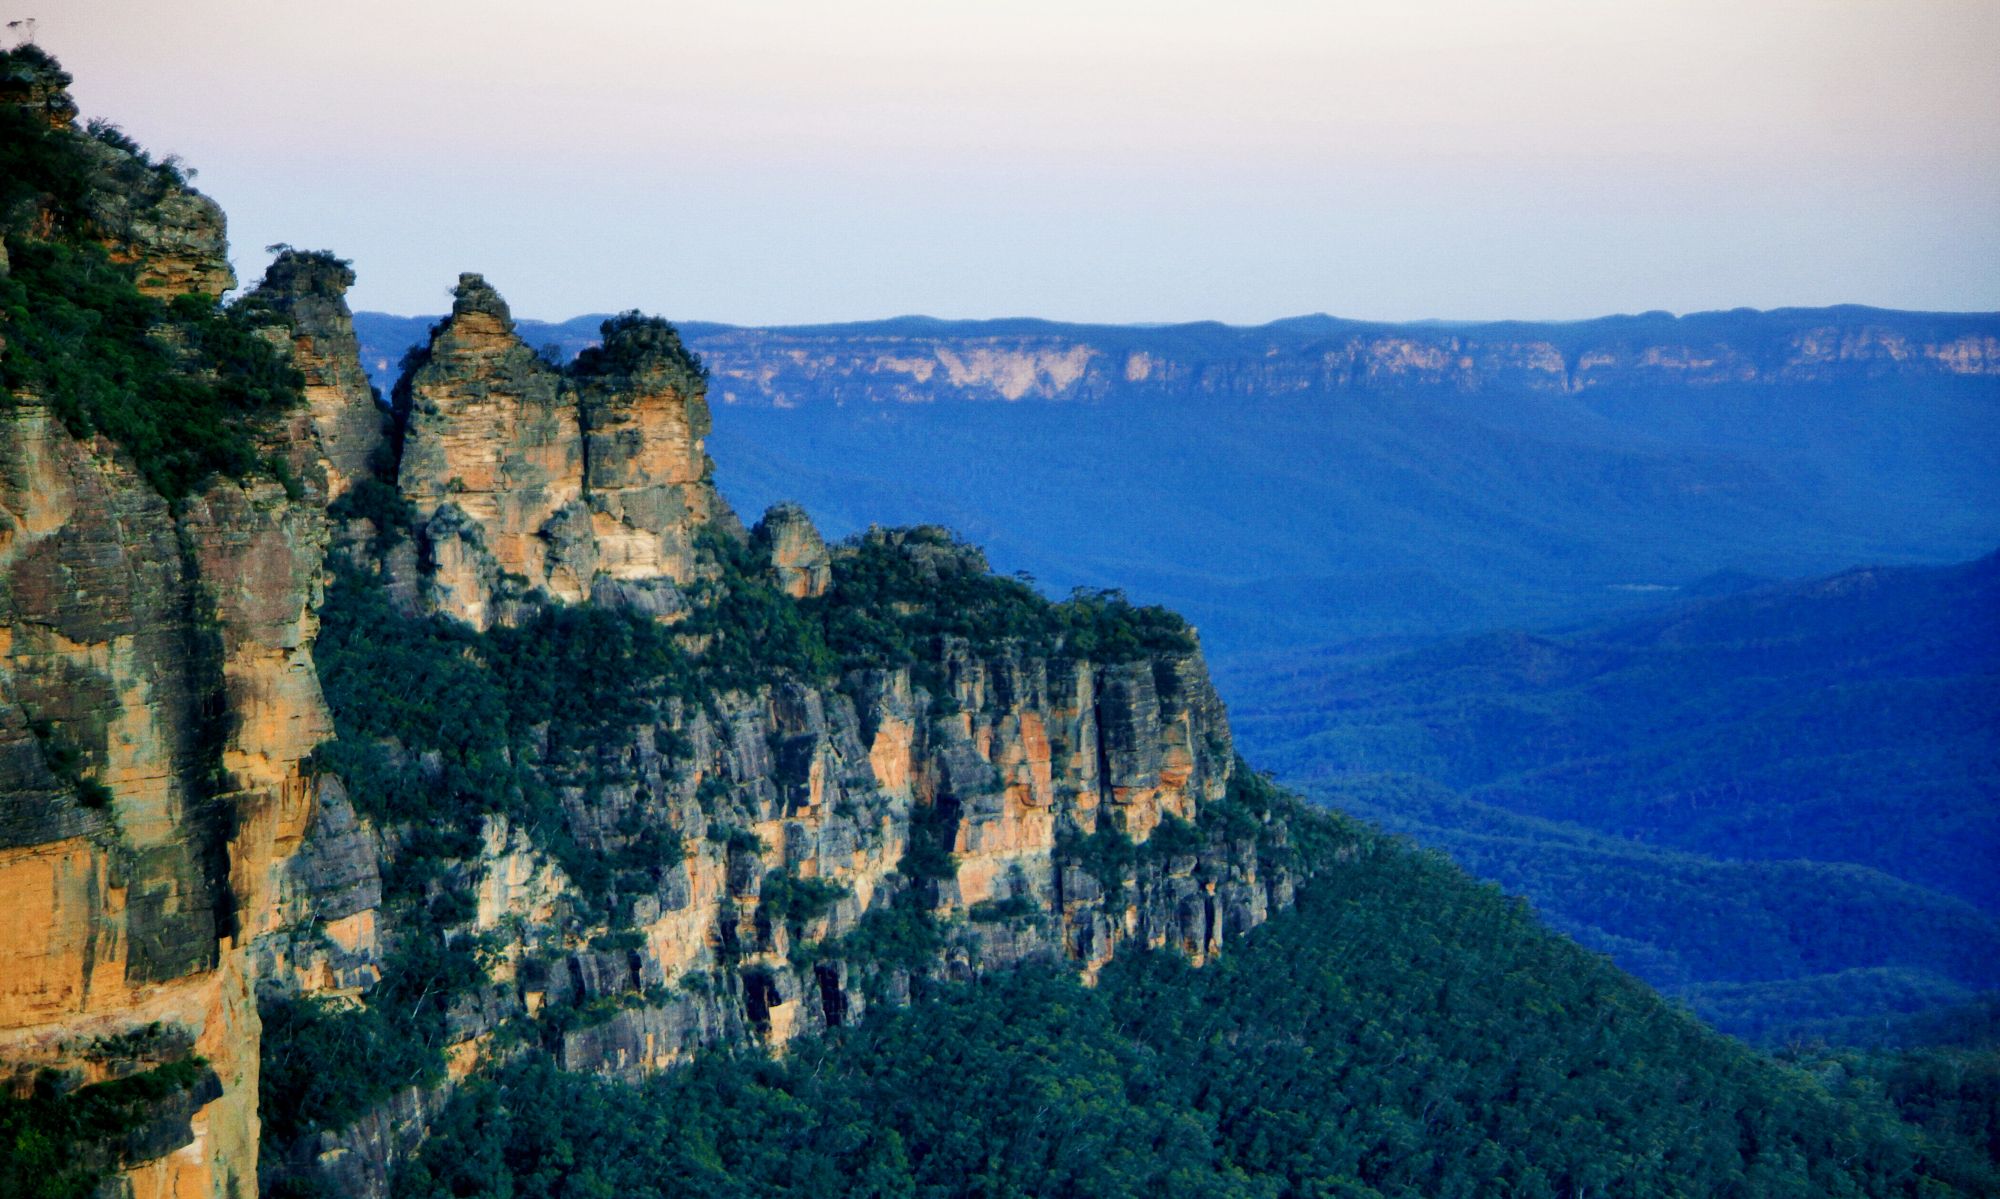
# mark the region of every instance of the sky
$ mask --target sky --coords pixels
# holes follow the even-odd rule
[[[255,279],[273,242],[332,250],[356,263],[355,308],[416,314],[442,311],[458,271],[482,270],[522,315],[549,319],[635,307],[673,317],[766,325],[899,315],[1253,323],[1312,311],[1369,319],[1565,319],[1628,311],[1857,303],[1942,310],[2000,310],[2000,6],[1992,0],[1003,0],[634,0],[532,5],[506,0],[5,0],[6,20],[37,17],[36,41],[64,62],[85,115],[110,118],[154,152],[180,154],[229,213],[239,276]]]

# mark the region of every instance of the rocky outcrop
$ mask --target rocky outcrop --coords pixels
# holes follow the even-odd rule
[[[606,325],[606,342],[566,372],[541,361],[516,334],[506,304],[479,275],[462,275],[451,316],[436,329],[420,363],[399,388],[403,433],[398,485],[417,510],[430,606],[480,628],[508,619],[534,596],[571,604],[587,599],[630,606],[670,619],[685,613],[684,590],[696,576],[695,531],[735,521],[715,491],[703,441],[709,430],[702,378],[668,326],[637,320]]]
[[[824,594],[831,583],[831,556],[823,539],[803,508],[793,503],[780,503],[767,511],[752,531],[753,541],[777,578],[781,590],[796,599],[813,598]]]
[[[281,316],[291,332],[290,357],[303,375],[304,391],[318,441],[329,501],[338,500],[362,480],[376,473],[388,448],[383,434],[387,413],[376,404],[373,388],[360,366],[352,315],[344,299],[356,276],[349,264],[326,253],[298,251],[285,246],[271,263],[255,295]]]
[[[236,285],[228,260],[225,221],[219,205],[190,186],[187,173],[172,158],[155,164],[113,128],[92,123],[88,132],[72,128],[78,109],[67,90],[72,78],[55,60],[30,44],[13,49],[0,67],[0,103],[73,140],[71,147],[87,165],[87,178],[72,197],[44,197],[28,203],[40,212],[0,214],[17,227],[37,225],[46,230],[65,220],[80,226],[71,231],[102,243],[115,261],[133,265],[138,286],[147,294],[167,298],[188,293],[219,297]],[[72,201],[76,211],[58,213],[57,209]]]
[[[654,591],[663,580],[685,588],[698,572],[694,541],[696,531],[717,524],[740,536],[740,526],[713,486],[712,466],[703,448],[710,426],[704,374],[670,325],[630,315],[605,323],[603,344],[580,355],[570,374],[583,427],[591,540],[596,566],[591,594],[600,599]]]
[[[698,690],[663,689],[584,760],[530,749],[538,782],[560,798],[560,816],[531,828],[488,814],[475,853],[425,867],[440,879],[419,908],[383,909],[380,879],[410,852],[412,829],[365,830],[327,787],[317,822],[287,871],[290,927],[258,941],[264,984],[273,994],[347,994],[364,1003],[405,923],[461,895],[450,937],[480,939],[486,980],[452,1000],[445,1073],[434,1088],[398,1091],[349,1127],[316,1129],[283,1149],[283,1168],[349,1194],[380,1195],[398,1159],[416,1145],[443,1089],[535,1040],[563,1067],[637,1080],[717,1043],[777,1047],[855,1020],[873,1004],[906,1002],[919,979],[964,977],[1029,961],[1068,962],[1089,976],[1126,946],[1172,947],[1200,963],[1292,901],[1283,822],[1209,819],[1231,805],[1235,761],[1225,713],[1194,646],[1099,660],[1021,642],[945,636],[925,642],[917,663],[851,669],[831,679],[783,673]],[[821,600],[843,556],[888,555],[924,594],[988,573],[984,556],[938,529],[874,530],[858,543],[827,548],[801,510],[780,505],[750,534],[748,560],[795,600]],[[714,574],[722,588],[751,585],[722,571],[716,543],[690,542],[695,575]],[[393,555],[364,567],[362,577],[395,576]],[[522,479],[539,495],[542,476],[498,471],[495,480]],[[504,490],[478,511],[510,511]],[[554,597],[512,599],[524,614]],[[715,632],[689,642],[705,655]]]
[[[190,187],[172,168],[153,165],[115,147],[93,141],[99,157],[102,180],[86,194],[85,213],[114,261],[134,265],[140,291],[163,298],[192,293],[218,298],[237,285],[228,257],[224,216],[217,202]]]
[[[588,522],[583,500],[583,450],[581,425],[556,369],[541,361],[515,334],[507,305],[479,275],[461,275],[451,316],[435,330],[422,362],[396,396],[403,433],[397,487],[415,509],[425,553],[431,605],[481,629],[494,622],[497,604],[536,585],[571,603],[585,597],[593,565],[587,562],[588,537],[571,531]]]

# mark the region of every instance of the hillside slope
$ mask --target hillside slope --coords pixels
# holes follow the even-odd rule
[[[1810,583],[1773,586],[1553,635],[1490,634],[1380,659],[1263,660],[1239,673],[1235,725],[1251,753],[1316,794],[1449,850],[1470,869],[1530,896],[1560,925],[1740,1031],[1774,1037],[1811,1029],[1816,1021],[1947,1004],[1994,985],[2000,903],[1991,864],[2000,858],[2000,732],[2000,555],[1955,567],[1855,570]]]
[[[781,1063],[711,1057],[633,1093],[523,1065],[461,1095],[405,1181],[410,1195],[565,1195],[600,1188],[628,1196],[915,1195],[1287,1196],[1814,1195],[1974,1194],[1998,1184],[1974,1118],[1991,1091],[1967,1074],[1945,1117],[1920,1134],[1866,1085],[1778,1066],[1677,1012],[1602,961],[1541,929],[1521,907],[1437,859],[1321,816],[1301,846],[1311,878],[1295,910],[1275,917],[1219,962],[1197,971],[1170,953],[1135,954],[1108,967],[1093,990],[1037,970],[940,988],[909,1009],[874,1017]],[[945,1079],[967,1103],[938,1103],[934,1088]]]

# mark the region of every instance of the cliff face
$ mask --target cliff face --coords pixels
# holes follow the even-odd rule
[[[263,452],[286,463],[293,481],[216,479],[170,506],[108,439],[74,437],[38,396],[16,393],[0,424],[0,888],[10,916],[0,928],[0,1060],[16,1093],[47,1072],[64,1087],[126,1077],[198,1055],[206,1064],[197,1082],[156,1103],[126,1146],[106,1151],[134,1197],[256,1194],[258,1022],[244,940],[274,920],[274,880],[311,821],[315,790],[299,764],[331,727],[310,654],[325,532],[317,441],[303,416],[261,431]],[[115,214],[114,257],[130,258],[148,290],[209,291],[225,284],[218,213],[203,197],[150,194],[103,199],[97,209]],[[193,237],[163,214],[213,214],[215,238]]]
[[[532,356],[513,334],[504,303],[477,276],[464,279],[455,308],[399,390],[405,414],[396,476],[414,547],[358,519],[341,541],[340,603],[376,587],[495,637],[510,626],[565,636],[547,614],[587,601],[676,629],[692,682],[674,685],[636,665],[554,667],[567,683],[600,668],[634,672],[635,704],[591,690],[559,702],[627,713],[581,746],[541,716],[507,752],[549,802],[534,816],[473,795],[458,810],[478,842],[437,858],[422,828],[358,794],[365,820],[323,785],[321,814],[279,887],[292,923],[259,943],[268,993],[281,1002],[394,988],[411,937],[478,940],[488,965],[440,1017],[443,1075],[384,1093],[358,1119],[307,1128],[281,1146],[282,1168],[352,1194],[380,1194],[454,1080],[536,1042],[564,1067],[637,1079],[719,1041],[775,1045],[853,1020],[872,1003],[905,1001],[917,979],[963,976],[1032,959],[1068,961],[1090,974],[1124,945],[1173,946],[1199,963],[1292,898],[1283,825],[1218,824],[1236,769],[1227,722],[1191,634],[1099,659],[1067,642],[940,633],[913,641],[914,660],[820,668],[740,665],[786,634],[745,624],[742,605],[893,621],[945,594],[1047,607],[939,529],[879,534],[830,549],[799,508],[781,504],[746,535],[709,484],[702,380],[664,325],[612,322],[601,347],[561,372]],[[364,746],[369,773],[415,771],[422,787],[450,791],[453,749],[415,726]],[[910,580],[896,599],[840,591],[885,572]],[[433,879],[417,899],[385,900],[385,879],[416,874]],[[435,907],[452,894],[471,898],[444,929]],[[616,624],[581,637],[626,638]]]
[[[287,249],[273,262],[257,292],[291,327],[290,357],[302,373],[304,397],[309,408],[325,473],[327,500],[339,500],[359,481],[369,477],[388,448],[384,435],[387,413],[375,404],[373,390],[365,372],[360,369],[354,322],[344,296],[356,279],[351,266],[326,254],[299,253]]]
[[[295,402],[272,414],[231,416],[208,476],[147,474],[134,455],[157,446],[80,431],[51,399],[17,387],[0,415],[0,897],[0,1056],[14,1101],[136,1075],[179,1080],[151,1095],[123,1141],[80,1149],[134,1196],[250,1196],[282,1175],[376,1196],[458,1079],[527,1051],[570,1067],[636,1079],[714,1043],[788,1044],[939,979],[1046,958],[1092,973],[1124,945],[1172,946],[1201,962],[1292,897],[1285,824],[1243,802],[1229,731],[1193,636],[1177,619],[1113,605],[1053,607],[938,529],[883,533],[830,549],[799,508],[781,505],[748,533],[712,487],[705,372],[668,324],[630,314],[605,324],[600,344],[560,370],[527,350],[498,294],[473,274],[384,409],[360,371],[342,261],[285,249],[244,305],[247,335],[297,370]],[[124,147],[74,132],[53,61],[15,51],[0,92],[85,164],[90,182],[67,235],[92,237],[151,297],[214,296],[230,284],[218,209]],[[325,1065],[358,1077],[348,1104],[258,1109],[326,1081],[298,1064],[330,1028],[342,1050]],[[15,251],[60,230],[30,205],[6,231]],[[338,687],[323,650],[321,615],[346,621]],[[195,479],[164,494],[149,478]]]
[[[344,1195],[380,1195],[452,1081],[537,1039],[562,1067],[636,1080],[718,1042],[774,1046],[855,1020],[874,1002],[906,1002],[915,979],[966,976],[1031,960],[1070,961],[1089,974],[1127,945],[1173,946],[1199,963],[1292,899],[1281,826],[1202,832],[1152,854],[1143,845],[1165,820],[1225,805],[1233,765],[1226,722],[1197,653],[1105,666],[949,645],[936,693],[903,669],[862,672],[827,688],[791,682],[715,695],[698,707],[670,704],[631,727],[610,767],[563,789],[563,829],[596,860],[644,863],[609,903],[567,873],[535,835],[496,815],[483,822],[477,853],[452,864],[444,890],[474,897],[462,935],[481,937],[494,957],[487,980],[452,1002],[445,1080],[395,1091],[348,1126],[318,1130],[286,1148],[283,1168],[323,1180]],[[352,872],[334,872],[321,892],[322,859],[373,860],[344,824],[319,823],[291,870],[312,905],[353,902]],[[1079,848],[1118,829],[1142,844],[1130,861],[1108,867]],[[797,894],[824,885],[824,903],[801,911]],[[913,938],[914,948],[882,949],[893,938]],[[295,941],[336,934],[296,928]]]

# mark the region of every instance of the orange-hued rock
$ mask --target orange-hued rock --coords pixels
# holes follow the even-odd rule
[[[225,223],[220,207],[211,199],[189,188],[171,187],[149,203],[108,207],[93,215],[106,232],[107,248],[113,261],[134,265],[139,291],[162,298],[193,294],[218,298],[236,286],[235,275],[228,262]]]
[[[548,532],[582,514],[583,438],[574,403],[564,394],[560,373],[540,360],[517,336],[505,302],[477,275],[461,276],[451,316],[433,335],[425,361],[408,381],[403,448],[397,485],[414,507],[429,551],[431,603],[438,609],[482,629],[494,622],[498,598],[538,586],[563,601],[583,599],[593,566],[552,551]]]
[[[275,877],[309,823],[313,792],[299,765],[331,728],[310,653],[326,532],[317,490],[295,502],[275,481],[216,481],[172,511],[104,441],[77,442],[38,404],[24,397],[0,428],[0,730],[0,788],[8,799],[0,830],[0,892],[33,916],[0,932],[0,1061],[88,1076],[104,1064],[79,1055],[93,1042],[159,1024],[181,1049],[208,1059],[216,1090],[189,1117],[189,1141],[160,1158],[131,1164],[126,1178],[135,1195],[254,1196],[257,1158],[257,1024],[243,939],[274,924]],[[308,426],[294,421],[273,431],[272,453],[303,463],[318,456]],[[51,745],[79,755],[80,773],[107,796],[100,806],[82,784],[50,772]]]
[[[115,1003],[125,995],[122,947],[116,943],[123,932],[124,887],[114,885],[111,859],[102,842],[81,836],[40,844],[0,849],[0,893],[9,899],[9,918],[0,924],[0,1031],[39,1026],[89,1011],[93,994]]]
[[[703,380],[670,327],[622,319],[606,324],[606,342],[581,354],[573,373],[586,442],[588,500],[599,583],[593,595],[622,594],[633,584],[648,586],[664,579],[683,586],[696,576],[695,532],[721,520],[734,521],[713,485],[703,442],[711,430]]]
[[[753,542],[768,561],[781,590],[797,600],[824,595],[831,583],[831,555],[823,539],[802,507],[792,503],[782,503],[769,508],[752,531]]]
[[[1199,962],[1289,900],[1289,876],[1249,842],[1207,835],[1176,856],[1093,876],[1070,840],[1113,829],[1141,843],[1225,795],[1233,765],[1226,719],[1194,649],[1109,663],[945,637],[925,644],[921,664],[856,671],[839,680],[778,676],[702,697],[652,701],[586,776],[530,753],[572,852],[614,863],[615,906],[568,874],[539,829],[488,817],[478,851],[441,884],[471,900],[461,931],[483,938],[490,983],[451,1014],[444,1089],[493,1058],[504,1022],[586,1005],[607,1018],[556,1034],[563,1066],[636,1079],[717,1042],[782,1046],[909,995],[909,973],[837,949],[866,920],[920,905],[946,930],[934,971],[955,976],[1033,959],[1069,960],[1089,978],[1124,945],[1175,946]],[[336,410],[305,406],[269,431],[267,446],[304,485],[298,500],[272,480],[214,481],[170,511],[103,442],[76,442],[29,398],[0,424],[0,782],[0,886],[26,897],[33,919],[0,939],[0,1055],[14,1069],[96,1070],[76,1046],[157,1021],[215,1072],[178,1148],[126,1171],[133,1194],[249,1195],[256,1184],[257,987],[367,1002],[400,918],[382,905],[382,873],[405,829],[362,820],[342,780],[303,767],[331,727],[312,654],[327,535],[324,488],[342,476],[323,451]],[[648,325],[566,379],[522,357],[497,299],[471,281],[413,383],[401,476],[417,511],[424,554],[375,563],[393,589],[411,571],[436,609],[481,624],[542,600],[647,603],[703,576],[702,530],[738,536],[708,481],[697,373]],[[379,1196],[446,1093],[414,1087],[354,1122],[285,1148],[286,1169],[315,1173],[338,1193]],[[824,591],[834,555],[801,515],[777,510],[751,540],[782,587],[801,598]],[[988,569],[981,555],[932,529],[868,534],[922,578]],[[79,782],[51,771],[48,738],[75,745],[111,803],[92,809]],[[768,904],[769,888],[834,885],[809,912]],[[500,571],[500,553],[544,580],[532,590]]]
[[[606,344],[587,352],[567,375],[539,359],[517,335],[505,302],[476,274],[461,276],[451,317],[439,327],[401,396],[405,425],[398,486],[415,507],[423,543],[424,589],[431,607],[480,628],[491,627],[532,595],[572,604],[588,598],[629,606],[670,620],[686,611],[683,590],[697,576],[696,532],[711,525],[735,528],[735,519],[714,489],[703,443],[709,424],[701,379],[670,329],[641,322],[609,328]]]

